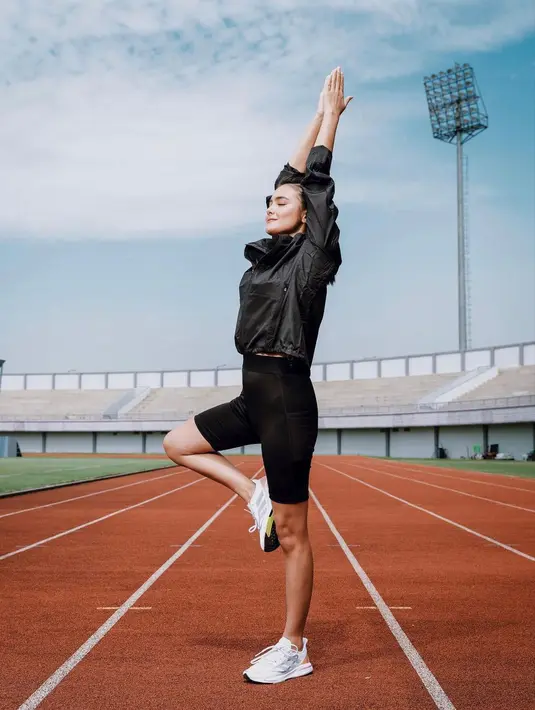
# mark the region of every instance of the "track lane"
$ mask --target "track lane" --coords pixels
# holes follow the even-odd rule
[[[312,487],[348,544],[358,546],[351,549],[370,576],[388,604],[411,607],[393,613],[407,630],[409,637],[438,678],[457,710],[530,710],[535,692],[532,639],[535,628],[535,610],[531,601],[535,566],[532,562],[485,543],[462,531],[333,472],[323,469],[313,480]],[[522,524],[511,522],[510,530],[522,534]],[[333,467],[355,473],[349,466],[333,462]],[[379,613],[363,608],[362,615]]]
[[[207,481],[153,503],[84,530],[66,539],[70,544],[49,546],[5,561],[3,570],[1,597],[3,625],[1,630],[0,653],[4,661],[0,666],[0,707],[16,708],[77,648],[87,639],[111,612],[96,609],[98,607],[119,605],[182,545],[231,495],[228,489]],[[250,523],[244,513],[246,527]],[[248,472],[252,476],[251,466],[247,466]],[[129,614],[139,613],[133,609]]]
[[[24,494],[19,496],[0,497],[0,517],[6,514],[19,512],[34,507],[38,509],[40,506],[69,500],[83,494],[100,492],[144,481],[149,482],[161,476],[184,470],[184,467],[173,466],[152,471],[112,476],[104,480],[96,481],[89,481],[59,488],[48,489]]]
[[[127,488],[140,486],[149,482],[173,478],[178,475],[185,472],[188,469],[172,467],[171,473],[156,475],[149,479],[125,483],[99,490],[83,493],[47,503],[35,504],[25,508],[20,508],[7,512],[0,513],[0,519],[10,517],[17,515],[30,513],[44,509],[100,495],[104,495],[110,492]]]
[[[511,490],[519,489],[525,492],[535,493],[535,480],[531,478],[526,477],[479,471],[475,469],[464,469],[442,466],[435,466],[427,464],[410,463],[399,460],[383,459],[364,457],[358,456],[359,461],[379,462],[391,465],[398,465],[410,467],[416,470],[430,470],[436,473],[446,473],[451,476],[455,476],[460,480],[471,479],[488,484],[497,485],[513,489]]]
[[[89,481],[75,485],[29,493],[19,496],[0,498],[0,519],[7,514],[18,514],[31,508],[38,510],[42,506],[61,503],[86,494],[93,494],[141,483],[159,479],[163,476],[187,470],[185,467],[177,466],[164,467],[152,471],[127,474],[121,474],[98,481]],[[239,467],[247,463],[248,459],[244,456],[234,456],[230,458],[234,464]],[[155,465],[159,462],[155,459]]]
[[[87,499],[79,499],[60,506],[42,509],[30,514],[30,518],[23,516],[16,516],[0,519],[0,568],[3,563],[2,556],[10,554],[16,550],[21,549],[99,519],[157,496],[199,479],[198,475],[190,471],[185,471],[172,478],[153,480],[142,486],[124,488]]]
[[[379,462],[381,466],[391,467],[392,471],[401,470],[407,473],[416,474],[428,480],[444,485],[457,486],[462,485],[463,489],[476,494],[502,497],[509,502],[522,501],[532,504],[535,502],[535,489],[525,488],[518,485],[505,485],[492,480],[493,476],[489,474],[486,480],[479,480],[463,475],[459,476],[449,473],[440,473],[440,467],[424,466],[415,467],[411,464],[383,459],[368,459],[364,460],[359,457],[352,461],[372,466]],[[514,479],[521,481],[526,479]],[[447,472],[453,469],[446,469]]]
[[[406,470],[402,467],[397,467],[393,469],[387,469],[385,466],[379,467],[368,465],[364,466],[361,464],[347,463],[352,467],[360,470],[364,469],[371,472],[378,473],[383,476],[406,481],[455,494],[492,504],[534,514],[535,512],[535,499],[530,499],[526,502],[525,498],[519,499],[517,494],[517,498],[515,504],[502,499],[508,497],[501,492],[497,493],[493,491],[491,495],[483,496],[481,492],[475,493],[465,490],[466,486],[462,482],[449,482],[450,486],[443,482],[440,483],[418,474],[414,474],[411,470]]]
[[[373,710],[433,710],[437,709],[379,614],[364,614],[356,608],[369,602],[369,598],[315,506],[310,507],[311,534],[315,553],[316,584],[308,630],[311,658],[316,672],[311,676],[275,686],[262,686],[245,683],[241,674],[255,654],[280,638],[284,614],[283,558],[280,550],[266,556],[259,550],[257,534],[249,536],[242,502],[236,500],[198,541],[202,545],[191,549],[138,602],[151,610],[128,614],[41,705],[44,710],[72,707],[78,697],[84,697],[84,710],[118,707],[142,707],[146,710],[174,707],[202,710],[211,707],[264,710],[276,707],[305,707],[315,710],[354,708]]]
[[[343,467],[335,463],[333,467],[344,471],[345,474],[360,479],[365,483],[377,487],[386,493],[400,498],[456,523],[467,527],[482,535],[487,536],[530,556],[535,558],[535,516],[531,513],[495,505],[491,503],[458,495],[458,494],[383,475],[363,465],[356,466],[347,464]],[[374,469],[380,468],[376,463]],[[385,473],[391,473],[389,468]]]
[[[389,604],[413,607],[394,612],[459,709],[528,710],[534,688],[528,684],[533,652],[517,629],[534,629],[530,601],[518,597],[533,581],[518,574],[518,564],[531,565],[496,548],[480,548],[476,539],[336,474],[315,465],[311,484],[349,544],[361,545],[353,550]],[[239,500],[210,531],[218,569],[213,575],[213,551],[206,557],[197,558],[207,547],[193,548],[138,603],[145,606],[153,593],[166,610],[156,629],[151,611],[131,611],[41,707],[74,707],[81,696],[86,708],[131,707],[162,708],[169,699],[179,707],[184,694],[192,696],[191,708],[209,707],[198,698],[224,703],[228,686],[236,681],[229,666],[239,675],[249,657],[279,637],[282,608],[267,605],[261,595],[271,588],[279,603],[283,596],[281,569],[274,555],[260,555],[261,568],[247,563],[250,550],[257,550],[256,538],[247,536],[248,519]],[[325,549],[320,553],[321,519],[311,506],[311,522],[316,554],[317,585],[309,628],[312,658],[317,671],[316,676],[273,688],[232,686],[231,707],[273,707],[273,694],[288,704],[299,700],[312,708],[353,708],[358,700],[368,710],[410,710],[433,707],[415,674],[403,675],[408,665],[376,611],[365,608],[371,600],[357,580],[347,593],[346,573],[330,567],[336,553],[347,569],[347,561],[324,527]],[[42,654],[47,655],[49,644],[65,642],[71,624],[81,644],[111,611],[97,611],[90,625],[80,618],[80,605],[71,607],[72,596],[89,589],[89,599],[96,607],[123,603],[133,584],[121,586],[125,575],[147,576],[155,569],[144,561],[147,550],[154,554],[153,534],[166,536],[165,528],[176,519],[177,508],[166,498],[156,503],[158,526],[136,513],[136,524],[121,528],[119,515],[112,536],[100,529],[98,538],[80,532],[68,558],[76,562],[67,570],[65,555],[53,559],[45,578],[41,567],[33,590],[28,592],[28,573],[40,568],[35,560],[18,568],[20,587],[9,605],[22,622],[32,626],[33,636],[22,636],[17,653],[20,671],[12,676],[23,676],[43,659],[35,648],[35,631],[43,629]],[[105,565],[99,560],[93,572],[72,555],[76,549],[87,555],[90,562],[120,534],[125,543]],[[236,545],[237,528],[219,529],[229,516],[236,517],[242,541],[229,558],[216,553]],[[39,615],[37,624],[20,608],[22,599],[31,599]],[[112,582],[109,595],[95,594],[95,584],[104,579]],[[329,574],[329,583],[323,587],[326,605],[317,607],[318,591]],[[498,568],[491,562],[497,554],[505,556],[507,567]],[[215,620],[209,614],[217,598],[220,610]],[[188,503],[196,489],[200,494],[204,485],[189,489]],[[217,674],[212,676],[214,655],[218,657]],[[312,693],[304,684],[318,681]],[[5,563],[22,562],[24,554]],[[52,594],[60,608],[49,605]],[[30,691],[47,676],[43,672]],[[0,700],[5,684],[0,676]],[[140,539],[139,530],[151,533]],[[311,704],[311,698],[328,704]]]

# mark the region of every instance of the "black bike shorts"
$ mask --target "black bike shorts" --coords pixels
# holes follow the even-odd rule
[[[315,393],[310,377],[310,369],[305,362],[294,359],[245,354],[243,362],[242,377],[242,392],[237,398],[199,413],[194,418],[197,428],[213,449],[218,452],[253,444],[260,444],[271,500],[279,503],[292,504],[307,501],[310,469],[318,432],[318,411]]]

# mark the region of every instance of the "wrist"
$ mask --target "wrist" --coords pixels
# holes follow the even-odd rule
[[[329,108],[324,111],[324,117],[326,117],[330,119],[337,120],[339,119],[341,115],[340,111],[336,109],[331,109]]]

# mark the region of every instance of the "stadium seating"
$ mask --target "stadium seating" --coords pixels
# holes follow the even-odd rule
[[[460,397],[458,401],[467,400],[472,400],[491,399],[529,395],[535,395],[535,365],[499,370],[498,375],[474,390]]]
[[[458,373],[322,382],[314,382],[320,414],[331,411],[369,409],[384,407],[415,405],[423,398],[454,382],[458,377]],[[51,419],[103,418],[105,413],[114,418],[122,398],[134,390],[122,389],[104,390],[50,390],[1,391],[0,396],[0,419],[28,420]],[[179,421],[205,409],[230,400],[239,394],[241,386],[224,386],[220,387],[155,388],[140,402],[119,418],[141,420],[145,418],[150,420]],[[501,370],[496,377],[460,397],[457,401],[469,401],[535,394],[535,365]]]
[[[416,403],[426,394],[456,379],[457,374],[437,374],[433,375],[355,380],[347,381],[319,382],[314,383],[320,411],[344,408],[384,406]],[[145,414],[152,418],[160,414],[163,418],[182,419],[202,410],[230,400],[239,394],[241,388],[237,386],[230,387],[186,388],[170,388],[154,389],[147,398],[124,417],[142,419]]]
[[[33,417],[38,419],[47,418],[60,419],[64,418],[102,415],[109,406],[129,390],[110,390],[37,390],[9,391],[3,390],[0,394],[0,418],[12,417],[17,420],[27,420]]]
[[[455,380],[459,374],[435,374],[426,375],[331,382],[318,382],[314,384],[320,409],[332,409],[416,404],[422,397]]]
[[[129,412],[124,418],[131,418],[142,419],[144,414],[152,418],[160,414],[163,418],[180,419],[188,418],[192,412],[196,413],[210,407],[226,402],[235,397],[240,393],[242,387],[236,386],[214,387],[168,388],[153,389],[147,398]]]

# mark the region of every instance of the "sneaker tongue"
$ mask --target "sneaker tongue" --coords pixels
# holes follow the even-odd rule
[[[292,646],[292,644],[290,640],[282,636],[277,645],[284,648],[290,649]]]

